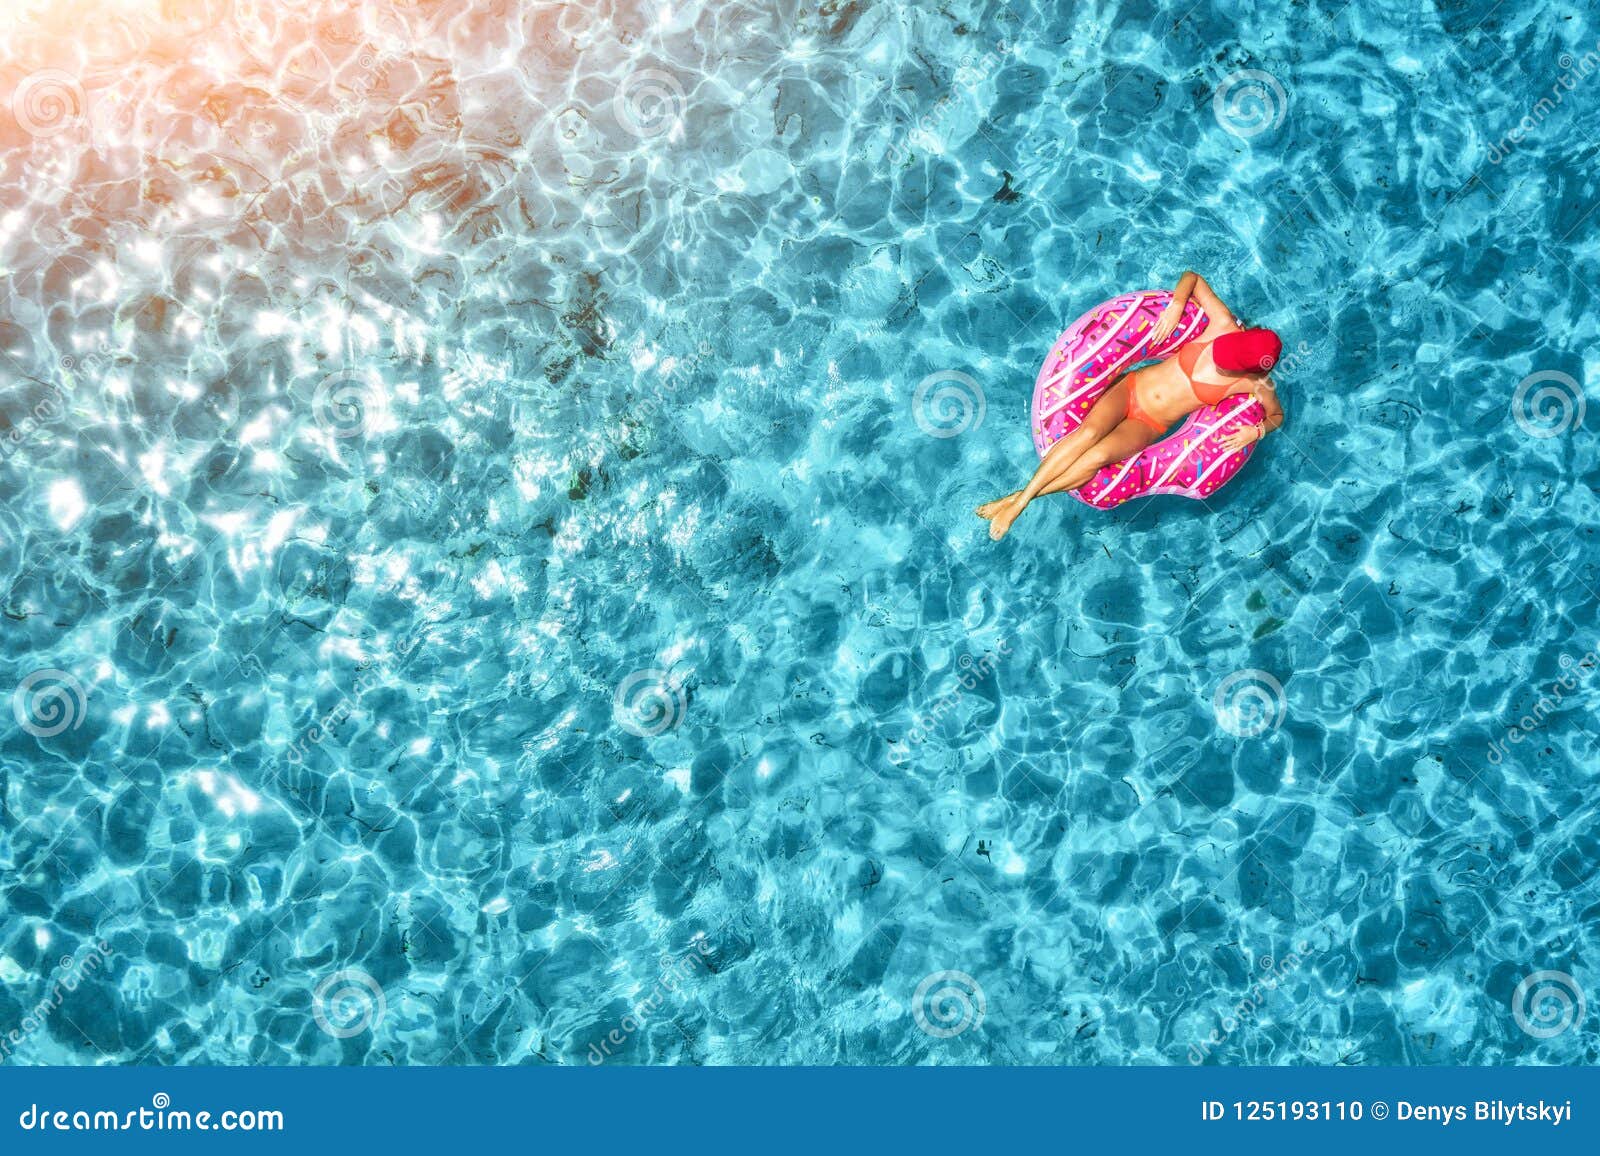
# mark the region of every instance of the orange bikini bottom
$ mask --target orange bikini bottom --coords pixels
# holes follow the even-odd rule
[[[1153,417],[1139,404],[1137,387],[1134,382],[1130,380],[1128,392],[1128,401],[1125,417],[1145,425],[1157,434],[1164,433],[1168,426]]]

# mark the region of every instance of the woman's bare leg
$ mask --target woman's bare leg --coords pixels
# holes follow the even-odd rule
[[[977,512],[983,518],[993,517],[1004,504],[1018,500],[1028,488],[1037,484],[1039,493],[1046,492],[1044,488],[1098,442],[1110,430],[1093,427],[1087,422],[1053,444],[1041,460],[1028,484],[1024,488],[978,507]]]
[[[999,508],[1008,502],[1014,501],[1020,498],[1023,492],[1019,490],[987,504],[980,509],[980,514],[986,518],[992,518]],[[1039,491],[1038,497],[1048,496],[1069,490],[1079,488],[1075,485],[1069,484],[1066,476],[1061,476],[1052,481]]]
[[[979,515],[985,518],[992,518],[1005,503],[1019,499],[1024,491],[1019,490],[988,503],[978,509]],[[1065,477],[1058,477],[1040,490],[1037,496],[1042,497],[1077,488],[1077,486],[1066,484]]]
[[[1086,484],[1104,467],[1134,456],[1147,448],[1163,435],[1136,421],[1130,419],[1123,422],[1117,429],[1098,444],[1094,453],[1079,460],[1059,481],[1059,490],[1075,490]]]
[[[1123,377],[1096,402],[1079,427],[1052,445],[1023,489],[979,507],[976,512],[982,517],[993,518],[1003,506],[1021,502],[1024,506],[1036,496],[1057,491],[1053,485],[1072,465],[1119,425],[1127,411],[1129,383]]]
[[[1079,456],[1072,464],[1049,483],[1050,489],[1040,489],[1031,494],[1032,484],[994,514],[991,520],[990,538],[997,540],[1003,537],[1033,498],[1042,494],[1076,489],[1087,483],[1104,466],[1137,454],[1154,442],[1161,435],[1142,423],[1129,419],[1121,422],[1116,429],[1097,442],[1089,451]]]

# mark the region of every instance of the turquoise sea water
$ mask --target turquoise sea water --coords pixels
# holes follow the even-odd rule
[[[1489,4],[824,3],[218,2],[17,19],[0,50],[1,575],[0,1054],[7,1063],[1593,1063],[1600,965],[1594,750],[1597,460],[1583,391],[1595,372],[1597,22],[1585,11]],[[1193,267],[1243,316],[1283,332],[1286,426],[1208,506],[1165,497],[1103,513],[1055,497],[993,545],[971,507],[1022,482],[1033,463],[1026,408],[1037,361],[1072,317],[1124,289],[1167,285]]]

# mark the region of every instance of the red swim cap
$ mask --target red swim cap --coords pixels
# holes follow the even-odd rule
[[[1233,332],[1217,338],[1211,348],[1216,367],[1226,372],[1242,374],[1251,374],[1269,371],[1278,361],[1282,348],[1282,341],[1273,330],[1257,328]]]

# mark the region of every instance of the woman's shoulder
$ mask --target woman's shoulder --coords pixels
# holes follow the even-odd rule
[[[1276,387],[1270,376],[1266,374],[1255,374],[1237,378],[1237,386],[1231,392],[1238,394],[1248,393],[1259,398],[1265,393],[1276,393]]]
[[[1208,324],[1194,340],[1204,342],[1210,342],[1221,336],[1229,333],[1242,331],[1242,327],[1233,316],[1225,315],[1221,317],[1208,317]]]

